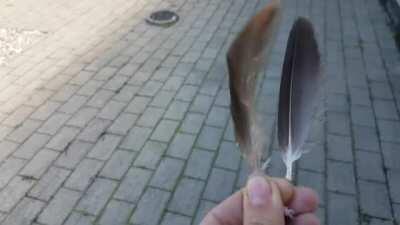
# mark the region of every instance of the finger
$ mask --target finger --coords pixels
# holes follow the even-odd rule
[[[215,207],[209,212],[207,214],[203,220],[199,225],[242,225],[243,213],[242,207],[243,205],[243,195],[242,191],[238,191],[222,202]]]
[[[278,186],[281,194],[282,200],[284,205],[288,205],[293,197],[295,188],[294,187],[290,182],[285,179],[273,177],[268,177],[268,179],[270,179],[275,182]]]
[[[318,203],[318,199],[317,195],[312,189],[304,187],[296,187],[294,191],[294,193],[293,197],[288,206],[289,208],[294,210],[295,214],[296,215],[304,213],[309,213],[313,212],[317,209]]]
[[[269,181],[262,176],[254,176],[249,179],[243,197],[243,224],[246,225],[279,225],[284,224],[283,206],[280,191],[278,186],[274,181]]]
[[[294,218],[293,219],[290,224],[293,225],[320,225],[319,219],[315,216],[316,215],[311,213],[307,213],[298,216]]]

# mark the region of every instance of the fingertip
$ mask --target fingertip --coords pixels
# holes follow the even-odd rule
[[[272,177],[271,180],[276,183],[280,191],[282,199],[283,204],[285,205],[289,204],[289,203],[293,197],[294,193],[294,187],[289,181],[285,179]]]
[[[294,195],[288,207],[292,209],[297,213],[295,214],[308,213],[315,212],[319,203],[319,200],[317,194],[312,189],[305,187],[296,187],[294,191]]]
[[[298,216],[297,216],[293,219],[291,224],[296,225],[320,225],[320,221],[319,220],[314,214],[310,213],[305,213],[307,214],[302,214]]]

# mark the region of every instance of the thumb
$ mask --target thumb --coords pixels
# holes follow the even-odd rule
[[[247,184],[246,189],[244,193],[243,208],[243,225],[285,225],[283,205],[280,192],[278,187],[276,183],[261,176],[254,176],[249,179]]]

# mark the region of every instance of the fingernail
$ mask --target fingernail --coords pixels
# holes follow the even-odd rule
[[[264,177],[259,176],[255,176],[251,178],[250,178],[247,185],[249,199],[252,205],[256,207],[261,207],[267,204],[269,197],[270,199],[271,191],[268,182],[266,181]]]

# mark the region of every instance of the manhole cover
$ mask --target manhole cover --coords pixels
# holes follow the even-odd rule
[[[146,20],[149,24],[161,26],[170,26],[174,24],[179,20],[179,16],[174,12],[169,10],[161,10],[151,13],[150,15]]]

